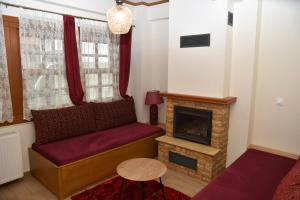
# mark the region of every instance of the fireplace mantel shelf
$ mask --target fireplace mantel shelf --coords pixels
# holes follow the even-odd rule
[[[196,143],[187,141],[185,140],[179,139],[164,135],[166,136],[163,136],[156,138],[157,141],[165,143],[172,145],[174,145],[187,149],[205,154],[210,156],[214,156],[218,154],[220,150],[221,149],[219,149],[209,146]]]
[[[217,104],[225,105],[229,105],[236,102],[237,98],[235,97],[231,97],[219,98],[211,97],[197,96],[180,94],[170,93],[160,93],[161,96],[164,97],[172,99],[182,100],[189,101],[206,103]]]

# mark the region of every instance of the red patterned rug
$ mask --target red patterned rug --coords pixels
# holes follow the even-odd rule
[[[76,195],[72,196],[72,200],[118,200],[121,186],[121,177],[116,177],[109,180],[93,188]],[[137,182],[129,181],[125,180],[122,195],[122,200],[141,200],[141,191],[139,186]],[[145,183],[144,188],[145,200],[162,200],[163,198],[160,185],[157,181],[150,181]],[[191,198],[180,192],[168,187],[164,187],[165,192],[167,200],[190,200]]]

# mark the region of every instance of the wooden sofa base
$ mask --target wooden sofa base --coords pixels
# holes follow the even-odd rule
[[[150,137],[144,138],[117,148],[112,149],[77,161],[72,163],[61,166],[56,165],[31,148],[29,149],[30,165],[30,171],[33,177],[37,179],[46,187],[57,196],[59,200],[61,200],[85,188],[112,176],[116,174],[115,170],[118,164],[128,159],[139,157],[145,157],[152,158],[157,157],[157,142],[155,138],[163,134],[159,133]]]

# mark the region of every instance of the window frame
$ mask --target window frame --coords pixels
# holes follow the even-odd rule
[[[13,113],[13,122],[9,123],[9,122],[0,123],[0,127],[12,125],[29,122],[29,121],[23,119],[23,87],[22,82],[21,59],[20,47],[19,26],[19,19],[18,17],[3,15],[4,36],[6,49],[7,63],[9,79],[11,96]]]
[[[7,62],[8,72],[10,87],[12,106],[13,112],[13,120],[10,124],[9,122],[0,123],[0,127],[8,126],[13,125],[31,122],[33,120],[24,120],[23,107],[23,81],[22,74],[21,57],[19,27],[19,18],[14,16],[2,15],[3,21],[4,31],[4,35],[6,50]],[[47,55],[54,55],[50,53],[48,54],[42,55],[44,60]],[[32,69],[28,68],[28,70],[44,70],[42,69]],[[45,78],[50,77],[46,73]],[[66,83],[66,89],[68,89],[67,82]],[[55,73],[51,73],[51,75],[55,75]],[[62,90],[59,87],[57,90]],[[54,46],[55,45],[55,41],[53,41]],[[53,90],[56,90],[54,87]],[[64,51],[64,49],[61,50]]]
[[[7,63],[9,79],[11,95],[12,102],[13,116],[13,122],[9,123],[9,122],[0,123],[0,127],[31,122],[33,120],[24,120],[23,107],[23,83],[21,61],[21,57],[19,27],[19,18],[14,16],[3,15],[4,36],[6,49]],[[102,57],[108,58],[108,66],[110,61],[109,60],[110,48],[108,43],[108,54],[98,54],[98,44],[103,44],[95,42],[95,54],[82,54],[81,49],[81,41],[79,36],[79,50],[80,52],[79,57],[81,64],[80,70],[86,70],[83,74],[98,74],[98,85],[92,86],[86,86],[85,89],[92,88],[97,88],[99,92],[100,97],[105,100],[106,98],[102,96],[102,87],[112,87],[113,91],[114,85],[119,83],[114,83],[114,76],[111,84],[102,84],[102,74],[106,73],[114,75],[109,66],[106,68],[100,68],[99,58]],[[84,68],[82,60],[82,56],[89,56],[95,58],[95,68]],[[115,99],[114,90],[112,97],[107,97],[107,99]],[[52,54],[43,55],[42,59],[46,59],[44,57]],[[94,73],[88,73],[95,69]],[[80,34],[80,27],[77,28]],[[45,75],[47,79],[50,75]],[[27,69],[30,70],[38,70],[36,69]],[[83,81],[86,81],[85,76]],[[87,90],[84,92],[87,93]],[[59,90],[62,88],[58,88]],[[52,42],[55,43],[55,41]]]
[[[109,44],[106,45],[108,45],[107,50],[108,54],[103,54],[99,53],[99,48],[98,44],[100,45],[105,43],[92,42],[88,41],[82,41],[80,37],[80,27],[78,27],[79,31],[78,30],[79,36],[79,53],[81,65],[80,64],[80,69],[84,76],[88,75],[89,74],[97,74],[98,76],[98,85],[94,85],[88,86],[86,83],[86,77],[84,77],[84,80],[83,85],[84,83],[85,94],[89,93],[88,92],[87,89],[98,89],[98,95],[99,95],[97,99],[87,99],[87,95],[85,95],[86,101],[91,102],[98,102],[97,100],[100,98],[104,100],[105,102],[105,99],[114,99],[115,97],[113,90],[114,86],[114,81],[112,77],[112,83],[110,84],[103,84],[102,79],[102,74],[110,74],[114,75],[109,66],[109,55],[110,51],[109,48]],[[81,44],[85,42],[94,44],[94,53],[82,53],[82,51]],[[91,57],[95,58],[95,68],[86,68],[83,61],[83,57]],[[103,97],[102,94],[102,89],[106,87],[108,87],[112,88],[112,96],[107,97]],[[100,57],[107,58],[108,58],[108,67],[106,68],[101,68],[101,66],[99,60]]]

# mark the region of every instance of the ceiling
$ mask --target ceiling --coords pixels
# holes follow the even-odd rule
[[[140,2],[144,2],[151,3],[159,1],[160,0],[129,0],[129,1],[137,3]]]
[[[169,0],[124,0],[124,3],[136,6],[143,5],[148,6],[152,6],[160,4],[169,2]]]

